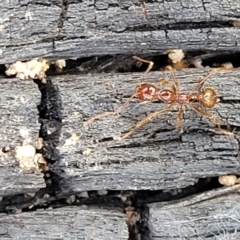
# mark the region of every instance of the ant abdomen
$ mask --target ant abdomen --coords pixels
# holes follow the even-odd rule
[[[138,85],[135,91],[135,97],[142,101],[152,101],[157,99],[158,98],[158,94],[159,90],[154,84],[148,83],[143,83],[139,85]]]
[[[203,106],[207,108],[210,108],[214,107],[217,101],[217,95],[214,89],[210,88],[206,88],[198,94],[197,99]]]

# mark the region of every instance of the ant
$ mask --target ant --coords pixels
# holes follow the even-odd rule
[[[179,104],[179,109],[177,117],[177,125],[183,133],[183,125],[181,120],[183,113],[183,109],[184,105],[187,105],[194,109],[197,112],[207,117],[213,121],[221,132],[227,135],[233,136],[234,134],[221,128],[220,122],[217,117],[210,113],[202,109],[197,107],[193,102],[199,102],[202,106],[206,108],[210,108],[214,107],[217,102],[217,95],[214,89],[209,87],[200,90],[207,79],[218,71],[224,69],[224,67],[214,69],[208,73],[206,77],[199,81],[197,85],[188,93],[181,92],[179,87],[179,83],[177,79],[171,66],[167,66],[166,69],[170,71],[173,79],[173,83],[167,80],[163,79],[159,79],[159,85],[166,85],[172,89],[166,89],[160,90],[159,87],[154,84],[146,82],[142,83],[137,86],[133,95],[120,107],[116,110],[112,112],[106,112],[95,116],[87,120],[83,125],[87,125],[92,122],[96,120],[107,116],[119,114],[130,102],[134,97],[141,101],[150,102],[154,101],[159,100],[169,105],[168,107],[160,111],[156,111],[151,113],[136,124],[131,130],[126,133],[121,137],[117,137],[118,140],[126,138],[133,134],[136,130],[150,121],[154,118],[164,113],[168,112],[172,109],[174,105]],[[133,56],[133,59],[144,63],[148,63],[148,67],[144,74],[145,76],[151,70],[154,64],[152,61],[145,60],[137,56]]]

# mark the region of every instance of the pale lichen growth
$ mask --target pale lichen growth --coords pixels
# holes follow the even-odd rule
[[[36,153],[36,148],[31,144],[31,140],[27,139],[26,141],[25,139],[22,145],[15,148],[15,153],[16,151],[15,157],[17,160],[22,171],[29,171],[34,170],[36,174],[37,173],[40,173],[42,169],[46,170],[47,163],[43,157],[42,154]]]
[[[167,51],[168,57],[171,61],[171,62],[175,64],[176,63],[182,61],[185,56],[183,50],[181,49],[173,49],[175,50],[171,50]]]
[[[56,68],[57,73],[58,72],[61,72],[64,67],[66,67],[66,61],[64,59],[60,59],[60,60],[50,62],[52,63],[50,64],[54,64]]]
[[[9,76],[12,75],[16,75],[16,77],[21,79],[23,80],[32,79],[36,79],[45,80],[46,76],[45,72],[49,69],[49,65],[47,60],[39,58],[37,58],[29,61],[25,62],[18,61],[12,64],[7,64],[5,65],[7,69],[5,73]]]
[[[236,178],[238,177],[235,175],[222,175],[224,176],[220,176],[219,179],[219,183],[225,186],[232,186],[236,184],[240,183],[240,178]]]
[[[204,66],[202,64],[202,60],[199,58],[197,58],[193,60],[192,63],[196,68],[204,68]]]
[[[77,196],[80,198],[89,198],[88,192],[86,191],[78,193],[77,192]]]
[[[220,66],[223,68],[227,70],[232,69],[234,68],[233,64],[229,62],[225,62],[227,63],[224,63]]]
[[[108,194],[108,191],[106,190],[99,190],[97,191],[98,195],[103,196]]]
[[[24,139],[30,138],[29,137],[30,133],[28,129],[24,128],[22,129],[20,129],[19,132],[20,136]]]
[[[174,68],[185,68],[189,67],[189,64],[186,64],[184,60],[185,55],[182,49],[172,49],[174,50],[169,50],[167,51],[168,59],[168,63]]]
[[[52,60],[48,60],[41,58],[36,58],[29,61],[24,62],[18,61],[14,63],[5,65],[7,69],[5,72],[8,76],[14,75],[18,78],[22,80],[33,79],[40,79],[43,83],[46,82],[46,71],[49,69],[50,65],[54,64],[55,65],[57,70],[61,69],[66,66],[66,64],[65,60],[55,60],[57,61]]]
[[[65,140],[64,148],[65,147],[69,146],[74,145],[72,146],[76,145],[77,142],[79,142],[79,137],[76,133],[72,133],[72,136],[69,138]]]
[[[84,150],[83,149],[82,154],[84,156],[89,156],[92,151],[92,150],[88,148]]]

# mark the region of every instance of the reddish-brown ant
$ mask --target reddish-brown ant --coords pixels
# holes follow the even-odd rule
[[[217,101],[217,95],[214,89],[209,87],[200,90],[204,83],[210,76],[214,74],[218,71],[224,69],[223,67],[214,69],[208,73],[206,77],[205,77],[188,93],[181,92],[179,87],[179,83],[175,75],[171,66],[167,66],[166,69],[170,70],[174,82],[172,83],[164,79],[160,79],[159,82],[160,85],[167,85],[172,89],[165,89],[161,90],[155,85],[151,83],[142,83],[137,86],[133,95],[123,105],[113,112],[106,112],[95,116],[86,121],[83,125],[87,125],[97,119],[112,115],[115,115],[121,112],[130,102],[133,98],[137,98],[141,101],[145,101],[152,102],[156,100],[159,100],[169,105],[168,107],[162,110],[151,113],[140,121],[129,131],[121,137],[115,139],[124,139],[128,137],[132,134],[139,128],[156,117],[162,114],[171,110],[175,104],[179,104],[179,109],[177,117],[177,124],[180,128],[183,133],[183,125],[181,121],[183,110],[184,105],[187,105],[194,109],[197,112],[211,119],[217,125],[219,130],[223,133],[227,135],[233,135],[233,133],[225,130],[221,128],[220,122],[217,117],[210,113],[202,109],[197,107],[193,102],[199,102],[202,106],[206,108],[210,108],[214,107]],[[146,69],[145,75],[150,71],[154,63],[150,61],[142,59],[136,56],[133,56],[134,59],[149,64],[147,71]]]

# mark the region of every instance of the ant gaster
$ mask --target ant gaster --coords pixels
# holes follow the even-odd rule
[[[121,137],[117,137],[116,139],[124,139],[128,137],[133,134],[136,130],[154,118],[164,113],[168,112],[172,109],[174,105],[179,104],[179,109],[177,117],[177,125],[183,133],[183,125],[181,121],[182,116],[183,112],[183,106],[187,105],[194,109],[197,112],[211,119],[217,126],[219,130],[223,133],[227,135],[233,135],[233,133],[225,130],[221,128],[220,122],[217,117],[210,113],[196,106],[193,102],[199,102],[202,106],[206,108],[210,108],[214,107],[217,102],[217,95],[214,89],[209,87],[200,90],[204,83],[207,79],[218,71],[224,69],[223,67],[214,69],[208,73],[206,77],[205,77],[188,93],[181,92],[179,87],[179,83],[175,75],[171,66],[167,66],[166,69],[170,70],[171,74],[173,78],[173,83],[167,80],[163,79],[159,79],[159,85],[167,85],[171,89],[164,89],[160,90],[159,87],[154,84],[150,83],[142,83],[137,86],[133,95],[120,107],[116,111],[112,112],[106,112],[95,116],[87,120],[83,125],[86,125],[96,120],[107,116],[119,114],[130,102],[134,97],[142,101],[152,102],[156,100],[159,100],[169,105],[168,107],[162,110],[151,113],[136,124],[131,130],[126,133]],[[143,75],[145,75],[152,69],[154,62],[142,59],[136,56],[133,56],[133,59],[149,64],[148,68]]]

